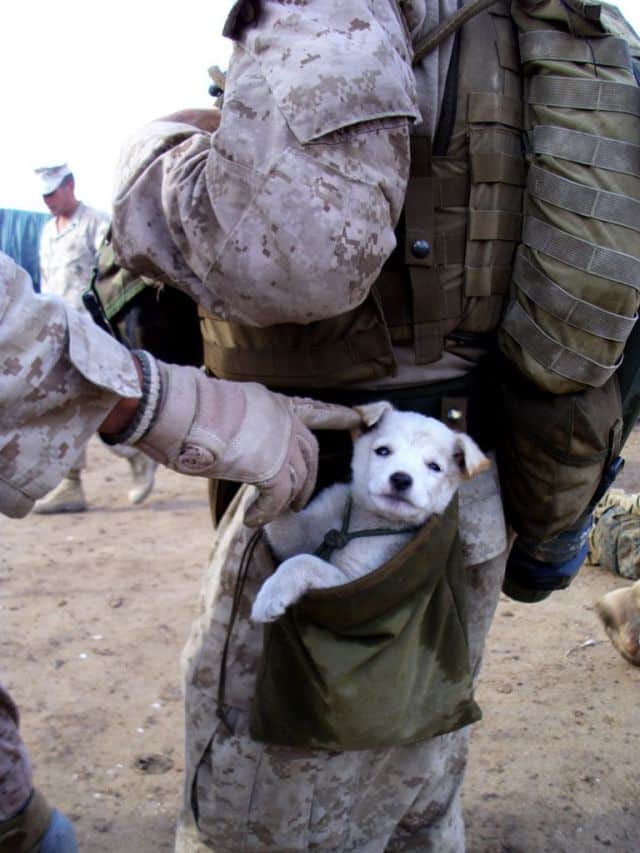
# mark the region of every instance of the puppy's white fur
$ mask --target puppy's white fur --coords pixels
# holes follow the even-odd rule
[[[266,536],[280,564],[277,570],[262,586],[253,604],[252,619],[257,622],[273,621],[309,590],[341,585],[379,568],[404,546],[413,534],[409,532],[353,539],[343,548],[333,552],[328,562],[314,555],[329,529],[341,530],[344,511],[349,492],[352,498],[350,531],[383,527],[400,530],[423,525],[431,515],[443,512],[461,483],[488,467],[489,461],[470,437],[453,431],[439,421],[417,413],[396,411],[389,403],[380,402],[359,408],[364,424],[372,427],[355,438],[351,484],[336,484],[324,490],[301,513],[288,512],[265,527]]]

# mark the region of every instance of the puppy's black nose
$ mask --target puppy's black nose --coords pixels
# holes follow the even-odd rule
[[[412,478],[407,472],[399,471],[390,475],[390,482],[394,490],[401,492],[405,491],[411,487],[412,483]]]

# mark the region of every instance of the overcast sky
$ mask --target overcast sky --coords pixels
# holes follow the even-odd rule
[[[149,120],[187,106],[210,106],[208,67],[214,63],[226,68],[232,45],[219,35],[232,0],[179,0],[173,4],[147,0],[113,0],[98,4],[80,0],[18,0],[3,5],[3,35],[0,53],[0,77],[4,104],[0,150],[0,206],[46,211],[32,168],[66,160],[75,172],[77,195],[88,203],[107,210],[110,205],[114,168],[121,142],[131,130]]]
[[[0,72],[4,105],[0,151],[0,206],[46,211],[32,170],[37,166],[67,160],[74,171],[78,196],[91,205],[109,210],[115,162],[121,144],[131,130],[147,121],[184,107],[209,105],[207,68],[214,63],[226,67],[231,50],[230,43],[219,35],[232,0],[181,0],[172,4],[146,0],[112,0],[101,5],[80,0],[21,0],[4,4]],[[636,0],[622,0],[618,4],[640,33],[640,3]]]

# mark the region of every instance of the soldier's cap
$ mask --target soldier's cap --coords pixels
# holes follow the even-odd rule
[[[47,195],[54,192],[61,184],[64,179],[72,173],[67,163],[59,163],[61,164],[39,167],[34,170],[36,175],[40,181],[42,195]]]

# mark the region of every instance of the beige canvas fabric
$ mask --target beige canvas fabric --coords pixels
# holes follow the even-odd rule
[[[23,516],[30,510],[35,500],[52,489],[78,461],[85,445],[120,397],[140,397],[136,370],[128,351],[96,326],[88,315],[80,314],[55,297],[36,296],[26,272],[0,252],[0,400],[0,511],[12,516]]]

